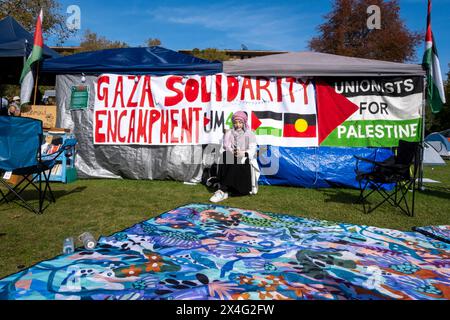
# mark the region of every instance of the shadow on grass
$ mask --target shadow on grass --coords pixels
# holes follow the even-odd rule
[[[331,202],[347,204],[360,204],[359,199],[359,194],[352,193],[348,191],[345,191],[345,189],[327,189],[325,190],[317,190],[320,192],[326,196],[324,197],[329,197],[324,199],[324,202]]]
[[[374,211],[370,212],[371,209],[376,207],[380,203],[384,200],[379,194],[375,193],[363,201],[359,201],[359,190],[357,194],[346,191],[342,189],[329,189],[321,191],[325,196],[328,196],[328,199],[324,199],[324,202],[331,202],[344,204],[348,205],[352,205],[355,210],[360,212],[366,215],[372,215],[376,210],[385,211],[390,208],[389,213],[400,216],[405,216],[405,214],[400,210],[399,206],[395,206],[389,203],[390,202],[385,202],[378,207]],[[411,206],[411,197],[408,197],[408,205]],[[367,211],[368,212],[364,212],[363,202],[365,206]],[[404,207],[403,201],[400,205]]]
[[[57,199],[61,197],[67,196],[76,193],[80,193],[84,191],[87,187],[85,186],[79,186],[69,191],[61,190],[52,190],[55,197]]]
[[[420,190],[420,194],[424,194],[424,195],[436,197],[445,199],[449,200],[450,198],[450,191],[448,188],[432,186],[425,186],[425,190],[421,191]]]
[[[30,189],[26,189],[20,194],[23,199],[32,206],[36,206],[39,200],[39,195],[38,191]],[[65,191],[67,190],[51,190],[57,203],[59,199],[72,194],[77,193],[83,192],[87,187],[83,186],[81,187],[77,187],[71,190]],[[9,203],[14,203],[19,206],[24,207],[20,199],[11,194],[8,197]],[[8,208],[2,208],[0,211],[8,210]],[[4,201],[0,203],[0,206],[5,204]],[[43,205],[46,206],[48,202],[46,198],[46,204]],[[47,191],[47,196],[50,197],[50,195]]]

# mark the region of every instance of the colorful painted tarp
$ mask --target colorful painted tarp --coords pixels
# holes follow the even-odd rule
[[[441,241],[445,242],[450,244],[450,225],[444,225],[440,226],[434,226],[414,227],[413,229],[414,231],[419,232],[427,236],[435,239]]]
[[[259,300],[282,299],[450,299],[450,245],[424,236],[418,233],[347,224],[339,224],[284,215],[204,204],[190,204],[173,210],[102,239],[94,251],[78,250],[73,254],[42,262],[28,269],[0,280],[0,299],[186,299],[190,300],[225,299],[230,300],[253,299]]]

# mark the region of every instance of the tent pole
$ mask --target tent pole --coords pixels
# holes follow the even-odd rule
[[[418,190],[422,191],[426,190],[423,184],[423,175],[424,167],[423,163],[424,157],[424,153],[425,145],[424,141],[425,137],[425,125],[426,105],[426,101],[427,97],[426,93],[427,83],[427,78],[425,75],[423,79],[423,84],[424,92],[422,100],[422,122],[421,139],[420,166],[419,173],[419,177]]]
[[[36,74],[35,87],[34,94],[33,105],[36,105],[37,85],[38,87],[39,68],[39,61],[40,63],[39,59],[37,62]]]
[[[25,39],[24,44],[24,49],[23,62],[23,66],[25,66],[26,62],[26,57],[27,59],[26,55],[27,43],[28,43],[27,39]]]

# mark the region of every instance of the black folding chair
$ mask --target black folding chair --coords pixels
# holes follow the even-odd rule
[[[359,183],[360,191],[359,202],[362,202],[365,214],[372,212],[386,202],[398,208],[408,216],[414,216],[416,180],[420,158],[420,144],[417,142],[411,142],[400,140],[398,148],[395,156],[382,162],[355,156],[356,160],[356,178]],[[382,201],[367,210],[366,206],[366,202],[370,196],[376,192],[382,196]],[[366,168],[362,169],[361,162],[365,162]]]
[[[13,201],[26,208],[38,214],[43,213],[50,203],[56,201],[50,186],[50,179],[51,171],[55,164],[58,157],[64,152],[66,156],[70,156],[75,151],[76,139],[67,139],[55,153],[42,155],[41,148],[43,137],[42,121],[29,118],[0,116],[0,182],[6,189],[5,193],[0,189],[1,198],[0,203],[7,203]],[[23,197],[22,193],[28,186],[31,186],[38,192],[39,200],[38,206],[34,206]],[[10,175],[15,175],[20,176],[22,180],[14,186],[10,185],[5,179]],[[45,200],[49,201],[44,208]]]

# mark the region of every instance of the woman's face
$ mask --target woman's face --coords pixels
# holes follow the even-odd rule
[[[8,110],[10,115],[15,115],[16,111],[16,107],[12,105],[11,105]]]
[[[243,129],[244,125],[244,124],[241,120],[237,119],[232,123],[234,124],[234,128],[237,129]]]

